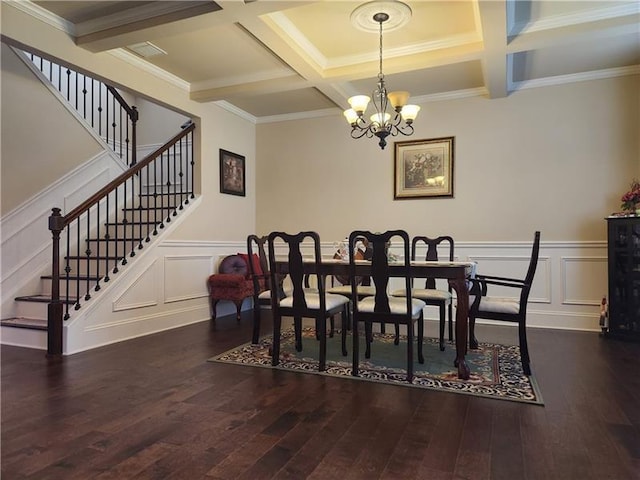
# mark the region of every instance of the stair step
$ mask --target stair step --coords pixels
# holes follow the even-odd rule
[[[70,275],[67,279],[74,281],[96,281],[100,280],[105,277],[90,276],[74,275]],[[46,280],[51,280],[53,279],[52,275],[44,275],[39,278]],[[60,274],[60,281],[65,281],[67,278],[65,274]]]
[[[117,238],[117,240],[114,236],[113,238],[89,238],[84,241],[87,242],[116,242],[120,243],[129,242],[142,242],[144,241],[146,237],[140,238]]]
[[[123,256],[92,256],[88,257],[85,255],[72,255],[70,256],[64,256],[65,260],[81,260],[85,261],[92,260],[90,261],[97,260],[108,260],[119,261],[123,259]]]
[[[16,297],[14,300],[16,301],[23,302],[47,303],[51,303],[51,295],[37,294],[39,295],[32,295]],[[71,305],[77,303],[77,297],[69,297],[68,299],[64,298],[60,298],[60,303],[66,303]]]
[[[122,208],[121,210],[125,212],[139,212],[143,211],[164,210],[173,210],[177,209],[179,206],[170,205],[172,206],[166,206],[148,207],[140,208],[130,207]]]
[[[148,192],[141,192],[137,195],[140,197],[147,197],[151,196],[152,197],[155,195],[160,196],[181,195],[191,195],[192,193],[191,191],[171,192],[165,192],[167,191],[161,192],[159,191],[154,193],[150,192],[146,191]]]
[[[14,317],[0,320],[0,325],[5,326],[19,328],[33,329],[38,330],[47,330],[47,320],[43,319],[39,319],[20,317]]]
[[[122,222],[105,222],[104,225],[107,226],[118,226],[149,225],[154,225],[158,223],[159,222],[149,221],[127,221],[126,223]]]

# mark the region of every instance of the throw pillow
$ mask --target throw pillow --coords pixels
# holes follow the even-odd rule
[[[262,275],[263,273],[260,263],[260,260],[258,255],[254,253],[251,260],[252,262],[253,270],[254,274],[258,275]],[[245,253],[238,253],[238,255],[242,257],[247,264],[248,267],[250,267],[249,260],[249,255]]]

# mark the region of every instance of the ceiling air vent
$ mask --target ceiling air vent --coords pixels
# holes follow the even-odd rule
[[[148,58],[160,55],[168,55],[165,51],[153,44],[149,42],[144,42],[126,46],[129,50],[144,58]]]

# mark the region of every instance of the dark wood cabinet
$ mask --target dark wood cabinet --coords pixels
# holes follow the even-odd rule
[[[609,327],[606,335],[612,337],[633,340],[640,340],[640,217],[613,217],[607,218],[608,226],[608,279],[609,301]]]

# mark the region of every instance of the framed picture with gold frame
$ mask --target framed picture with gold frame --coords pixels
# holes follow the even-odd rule
[[[220,192],[222,193],[240,196],[245,196],[246,192],[245,171],[245,157],[220,148],[219,152],[220,166]]]
[[[394,199],[409,199],[424,198],[453,197],[454,191],[454,137],[443,137],[431,139],[395,142],[394,165]]]

